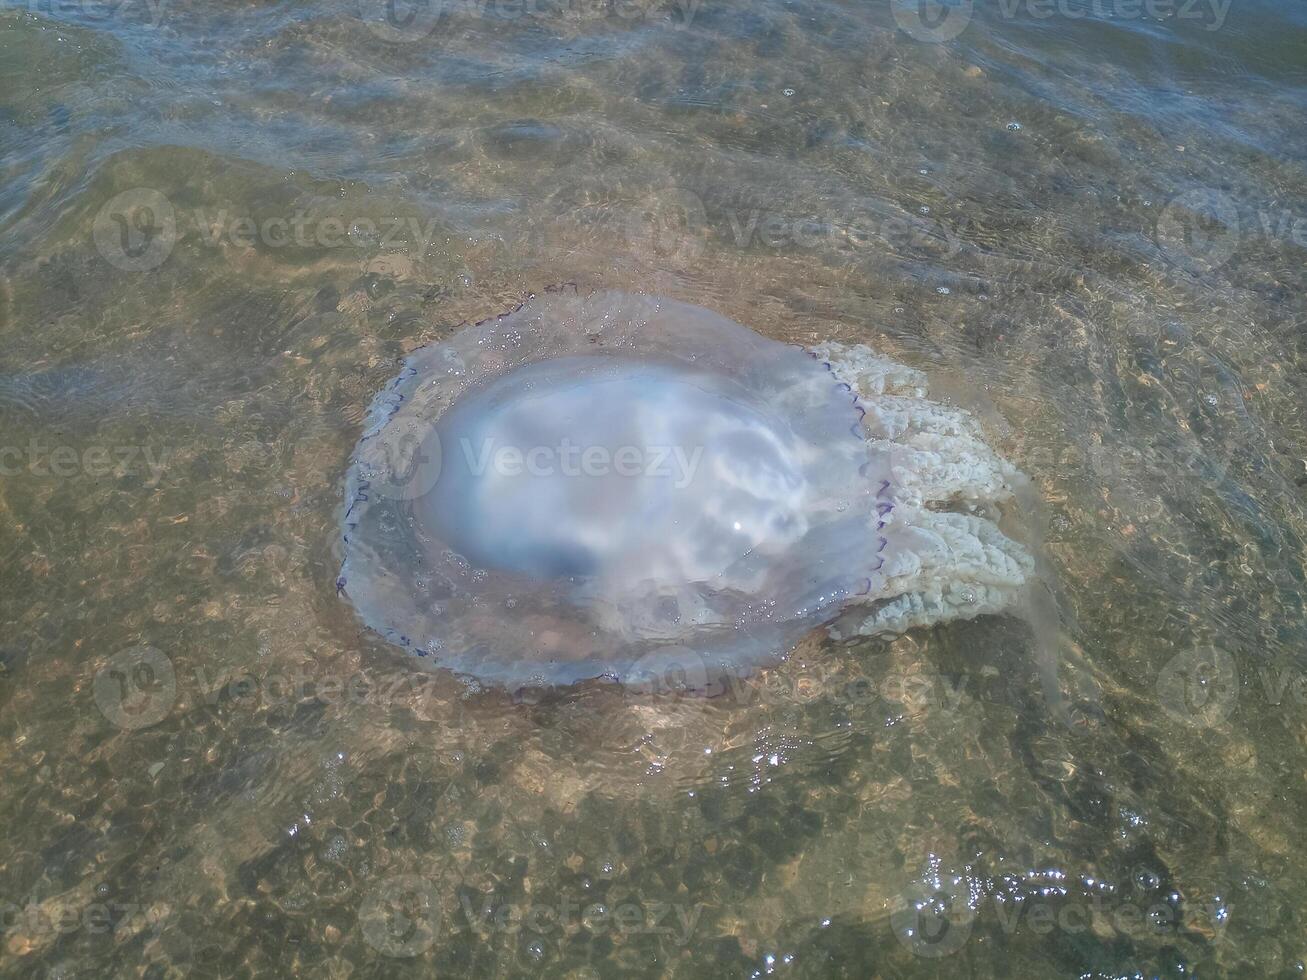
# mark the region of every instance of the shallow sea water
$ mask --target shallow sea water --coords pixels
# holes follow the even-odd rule
[[[1307,325],[1307,16],[1298,4],[961,3],[946,10],[817,0],[591,2],[304,3],[36,1],[0,7],[0,817],[0,975],[19,977],[138,976],[1301,976],[1307,956],[1307,665],[1304,605]],[[1058,625],[997,617],[849,645],[811,636],[788,661],[711,700],[604,688],[515,697],[430,670],[363,630],[335,587],[343,477],[370,401],[407,352],[557,283],[660,293],[712,308],[779,340],[862,342],[928,373],[934,391],[981,410],[991,440],[1028,475],[1038,500],[1013,517],[1041,554]]]

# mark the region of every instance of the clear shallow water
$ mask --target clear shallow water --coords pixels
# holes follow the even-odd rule
[[[745,975],[1298,976],[1304,959],[1304,490],[1305,17],[1290,3],[1205,7],[1158,20],[1117,8],[981,6],[952,40],[887,4],[451,5],[399,41],[375,8],[329,3],[8,6],[0,15],[0,557],[0,766],[2,970],[6,975]],[[341,482],[368,403],[406,351],[559,281],[662,293],[707,306],[779,339],[863,341],[930,374],[933,388],[987,409],[991,438],[1029,474],[1043,504],[1021,517],[1042,548],[1067,636],[1057,672],[1071,724],[1046,707],[1030,626],[998,618],[845,647],[813,638],[785,665],[710,701],[596,690],[525,704],[427,672],[366,633],[334,591]]]

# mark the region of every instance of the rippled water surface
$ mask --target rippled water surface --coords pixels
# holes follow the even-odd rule
[[[140,976],[1300,976],[1307,958],[1307,621],[1303,610],[1307,363],[1307,16],[1297,2],[998,2],[930,9],[878,0],[447,0],[442,7],[338,1],[37,0],[0,7],[0,897],[0,973],[10,977]],[[598,688],[518,698],[428,670],[363,630],[335,588],[343,478],[370,400],[409,350],[560,282],[664,294],[712,308],[779,340],[863,342],[928,373],[934,390],[983,409],[990,439],[1029,475],[1038,501],[1017,517],[1040,552],[1056,618],[1058,711],[1050,707],[1038,631],[1020,618],[987,618],[881,641],[808,640],[787,662],[712,699]]]

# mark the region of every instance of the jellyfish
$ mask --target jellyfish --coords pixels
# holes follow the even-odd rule
[[[414,352],[370,408],[346,478],[340,590],[365,626],[432,663],[488,686],[558,688],[595,680],[631,683],[677,670],[687,689],[704,688],[729,672],[752,672],[785,657],[807,633],[823,627],[842,637],[872,636],[1005,610],[1013,604],[1035,568],[1027,551],[993,520],[1019,474],[989,446],[969,413],[927,399],[924,375],[858,345],[822,344],[808,349],[775,341],[708,309],[653,296],[562,289],[535,296],[521,306]]]

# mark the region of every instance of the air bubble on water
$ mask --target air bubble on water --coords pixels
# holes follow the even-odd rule
[[[343,858],[347,851],[348,845],[344,835],[340,834],[334,834],[329,839],[326,846],[323,851],[323,856],[328,860],[338,862]]]
[[[1016,121],[1007,122],[1006,129],[1009,131],[1019,131],[1023,128],[1021,123]]]
[[[946,286],[938,286],[935,291],[941,295],[948,295],[951,293],[951,289]]]
[[[791,88],[785,88],[782,93],[787,97],[791,97],[795,95],[795,89]]]
[[[464,361],[460,355],[455,351],[451,350],[445,350],[440,355],[440,359],[443,364],[446,373],[453,376],[458,376],[464,373],[466,366]],[[437,378],[432,380],[433,385],[438,384],[440,379]]]
[[[1160,885],[1160,878],[1158,874],[1149,868],[1143,867],[1136,870],[1134,877],[1135,884],[1140,890],[1147,891],[1155,891]]]
[[[918,209],[921,214],[925,215],[929,214],[931,210],[928,205],[922,205]]]

